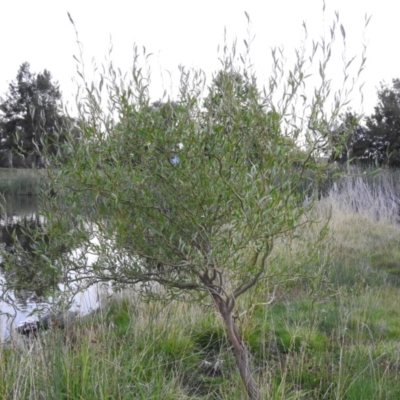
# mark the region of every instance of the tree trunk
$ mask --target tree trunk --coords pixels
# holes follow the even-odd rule
[[[11,149],[9,149],[8,152],[8,166],[9,168],[13,168],[13,153]]]
[[[249,400],[260,400],[260,392],[257,384],[252,375],[250,366],[249,353],[237,329],[233,319],[232,312],[227,305],[219,299],[220,300],[216,304],[223,319],[227,330],[229,340],[233,347],[236,364],[247,393]]]

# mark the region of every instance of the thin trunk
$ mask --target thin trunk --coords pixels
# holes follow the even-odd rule
[[[245,387],[249,400],[260,400],[261,396],[258,386],[253,377],[250,366],[249,353],[240,335],[234,322],[232,312],[234,302],[232,298],[233,304],[227,299],[224,300],[219,294],[215,292],[212,283],[213,279],[211,279],[206,272],[201,278],[206,287],[210,287],[210,293],[215,305],[223,319],[227,332],[230,343],[233,347],[236,364],[243,383]]]
[[[249,354],[248,350],[243,341],[237,330],[236,326],[233,320],[231,311],[224,319],[230,341],[233,346],[236,363],[242,380],[245,386],[249,399],[250,400],[260,400],[260,394],[258,386],[253,377],[250,366]]]
[[[249,400],[258,400],[261,398],[259,388],[252,375],[250,366],[249,353],[237,329],[233,319],[232,312],[226,304],[219,298],[216,304],[223,319],[227,330],[229,340],[233,347],[236,364],[247,393]]]

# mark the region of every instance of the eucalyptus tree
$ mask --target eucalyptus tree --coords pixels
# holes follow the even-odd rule
[[[43,151],[46,143],[47,149],[53,153],[57,152],[57,144],[60,138],[60,127],[71,121],[61,113],[61,105],[62,95],[58,83],[53,80],[51,73],[47,70],[37,74],[31,72],[30,64],[26,62],[20,66],[15,81],[11,82],[5,98],[0,103],[0,149],[21,153],[25,155],[32,154],[38,154]]]
[[[361,117],[356,115],[352,112],[348,111],[341,116],[341,122],[339,126],[333,133],[334,142],[336,143],[331,156],[331,161],[347,162],[352,160],[365,163],[374,163],[377,165],[387,165],[393,167],[400,167],[400,79],[394,79],[391,86],[382,83],[377,93],[378,97],[378,103],[374,109],[374,113],[366,117],[366,123],[364,127],[361,123]]]
[[[300,226],[312,224],[309,214],[315,197],[304,203],[304,175],[311,171],[318,172],[322,164],[316,161],[326,145],[328,133],[319,128],[319,136],[307,133],[307,126],[330,126],[330,117],[325,110],[327,99],[322,94],[327,83],[325,79],[306,103],[297,103],[307,84],[305,66],[307,60],[313,60],[323,43],[318,45],[310,58],[299,52],[293,70],[285,75],[275,57],[276,72],[263,90],[257,87],[255,78],[242,56],[243,64],[237,61],[234,54],[226,51],[222,59],[221,66],[208,87],[204,73],[181,68],[179,95],[173,100],[166,99],[154,105],[149,96],[149,77],[141,66],[139,53],[136,48],[129,82],[110,64],[98,78],[98,85],[82,82],[84,96],[79,100],[81,139],[77,143],[73,137],[65,142],[63,151],[71,157],[55,170],[49,170],[53,189],[59,196],[43,198],[43,207],[48,231],[54,240],[45,244],[45,254],[51,253],[50,245],[81,249],[57,260],[57,266],[63,270],[65,284],[109,282],[121,286],[138,284],[144,295],[180,298],[190,296],[196,302],[212,302],[223,321],[246,392],[250,399],[260,399],[260,393],[252,373],[248,350],[239,332],[234,316],[236,300],[268,275],[269,260],[275,242]],[[86,253],[96,253],[96,261],[88,262]],[[282,96],[278,98],[279,78],[282,83]],[[304,117],[298,118],[299,105]],[[71,214],[75,220],[71,227]],[[159,285],[164,290],[154,290]]]
[[[378,92],[378,104],[375,106],[373,114],[367,118],[366,124],[367,128],[367,139],[368,147],[365,154],[380,164],[385,164],[394,167],[400,167],[400,79],[393,79],[391,86],[382,84]]]

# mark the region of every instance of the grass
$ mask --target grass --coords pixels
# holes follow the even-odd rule
[[[400,234],[399,215],[393,202],[398,196],[395,179],[390,180],[390,173],[384,172],[374,178],[353,176],[342,179],[317,205],[314,211],[317,221],[330,214],[329,230],[316,253],[310,254],[308,245],[319,230],[300,232],[276,245],[266,279],[240,302],[238,320],[241,331],[251,351],[253,369],[264,399],[400,399],[400,340],[399,277]],[[15,337],[0,349],[0,399],[202,399],[213,400],[245,398],[223,327],[218,318],[200,305],[181,302],[145,302],[135,293],[127,291],[109,300],[104,308],[82,319],[68,332],[55,331],[47,333],[30,343],[22,343],[21,338]],[[212,364],[223,361],[221,370],[214,371],[204,366],[204,360]],[[384,193],[393,193],[392,201],[385,199]],[[281,274],[277,280],[276,274],[280,267]]]
[[[37,399],[49,398],[66,399],[229,399],[243,399],[244,395],[220,326],[205,315],[199,306],[180,303],[146,305],[133,297],[111,302],[103,311],[83,319],[66,335],[56,331],[42,336],[33,343],[23,344],[14,341],[0,350],[0,398]],[[400,350],[396,336],[398,311],[394,306],[387,308],[397,294],[395,289],[382,288],[369,291],[360,297],[350,297],[340,305],[336,299],[324,304],[312,305],[307,296],[279,301],[271,307],[255,311],[253,323],[255,330],[244,333],[252,351],[254,368],[265,398],[284,399],[379,399],[398,398],[400,387],[398,380]],[[201,366],[203,359],[213,363],[217,358],[224,361],[221,373],[212,374]],[[380,328],[386,320],[386,329]]]

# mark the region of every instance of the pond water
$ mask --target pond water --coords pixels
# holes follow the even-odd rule
[[[15,331],[15,327],[20,323],[27,320],[38,320],[39,316],[48,312],[51,307],[52,299],[50,298],[45,299],[33,291],[22,289],[15,291],[8,291],[6,295],[3,289],[7,279],[6,274],[0,269],[0,317],[0,342],[2,342],[10,336]],[[19,230],[23,224],[40,224],[38,214],[38,199],[34,196],[8,196],[0,214],[0,242],[3,248],[7,249],[12,241],[13,232],[18,235]],[[112,288],[108,285],[94,285],[76,294],[72,299],[70,311],[74,311],[79,315],[86,315],[99,307],[102,299],[112,293]],[[88,263],[95,262],[96,256],[92,255],[87,255]],[[61,282],[57,285],[62,292],[65,288]],[[4,261],[0,257],[0,262]]]

